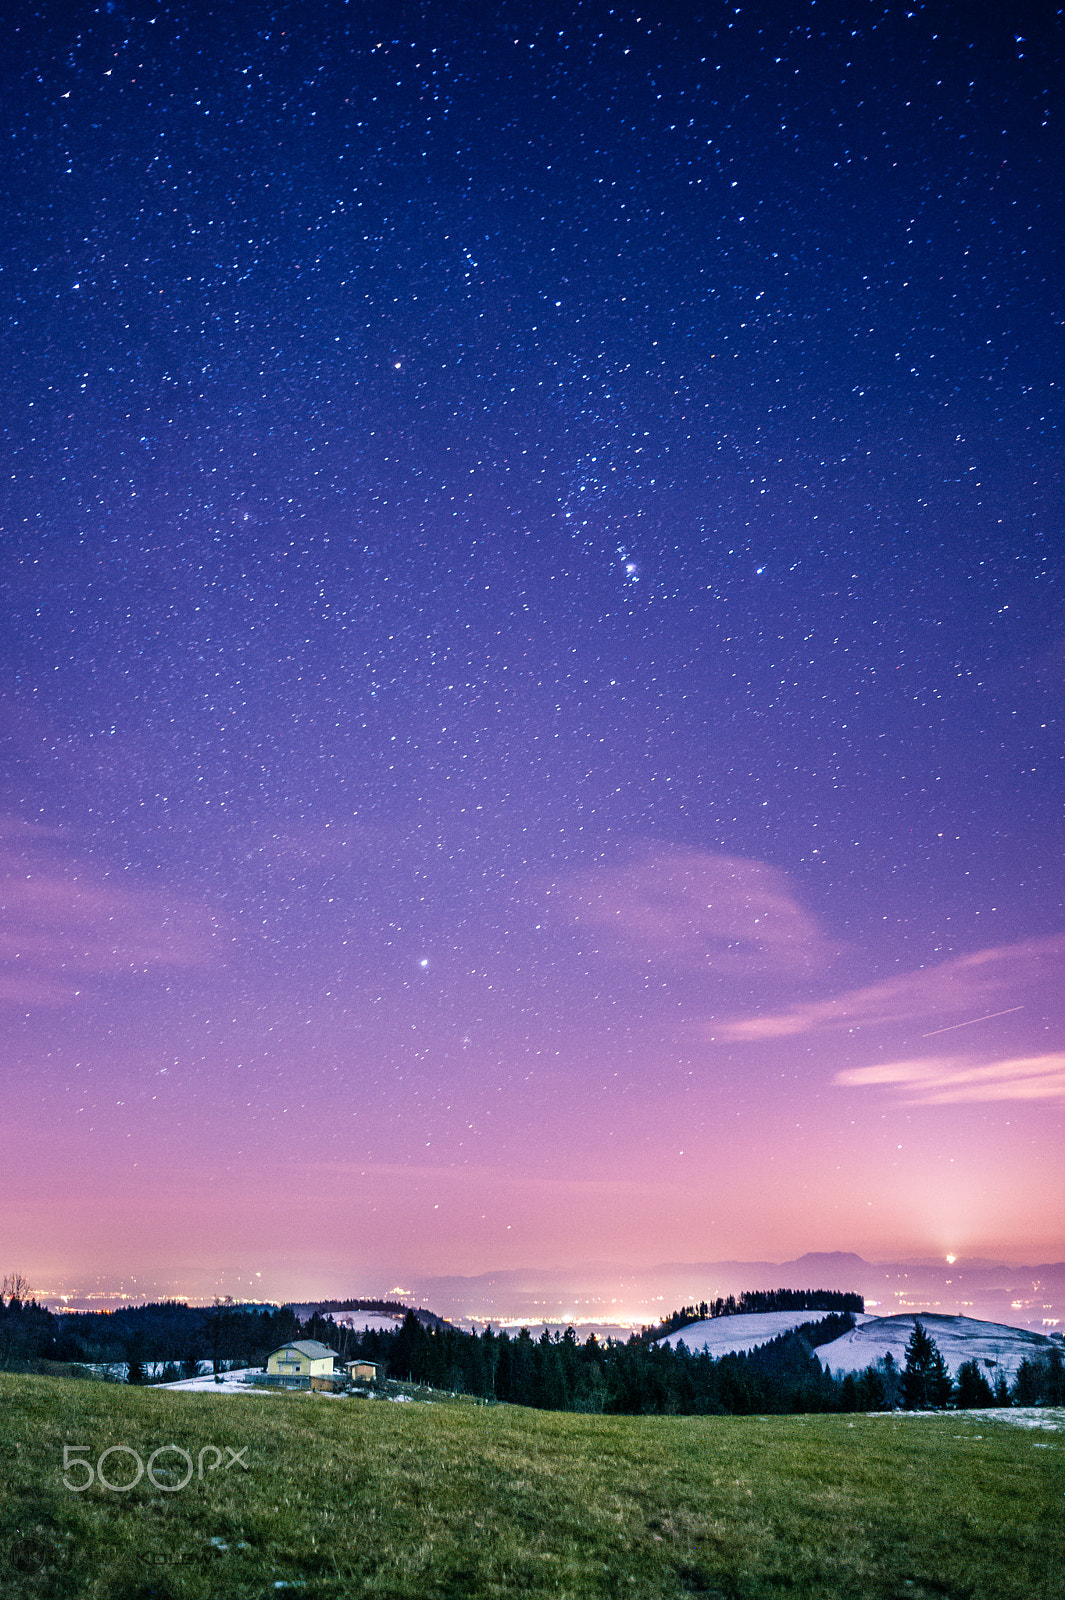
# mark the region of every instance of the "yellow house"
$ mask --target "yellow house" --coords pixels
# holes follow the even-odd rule
[[[282,1378],[309,1380],[318,1377],[332,1377],[334,1373],[334,1363],[338,1353],[316,1340],[302,1340],[289,1343],[269,1355],[267,1365],[267,1375]]]

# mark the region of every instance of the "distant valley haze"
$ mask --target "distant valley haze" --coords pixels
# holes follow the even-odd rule
[[[304,1313],[349,1299],[386,1299],[426,1309],[459,1324],[595,1328],[625,1338],[628,1330],[651,1325],[680,1307],[756,1289],[830,1289],[863,1294],[867,1311],[881,1317],[915,1311],[964,1316],[1047,1333],[1065,1328],[1065,1261],[1028,1266],[981,1260],[948,1262],[932,1260],[872,1263],[850,1252],[815,1252],[787,1262],[735,1261],[659,1264],[627,1271],[608,1263],[587,1263],[571,1269],[509,1269],[467,1276],[415,1274],[371,1281],[363,1275],[323,1274],[323,1292],[286,1292],[276,1284],[261,1298],[298,1305]],[[149,1277],[92,1287],[83,1280],[65,1280],[63,1289],[37,1290],[54,1307],[65,1294],[71,1306],[105,1309],[122,1302],[179,1296],[198,1301],[214,1298],[202,1288]],[[214,1291],[252,1300],[257,1297],[220,1286]],[[288,1283],[303,1285],[303,1275],[293,1272]]]

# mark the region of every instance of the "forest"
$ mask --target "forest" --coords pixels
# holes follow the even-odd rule
[[[116,1366],[128,1367],[132,1383],[144,1381],[146,1367],[165,1363],[167,1379],[194,1375],[209,1364],[216,1373],[228,1367],[262,1365],[271,1350],[300,1335],[300,1322],[290,1307],[244,1307],[225,1300],[208,1307],[193,1307],[177,1300],[126,1307],[107,1312],[54,1312],[34,1300],[0,1293],[0,1370],[41,1370],[41,1362],[86,1369]]]

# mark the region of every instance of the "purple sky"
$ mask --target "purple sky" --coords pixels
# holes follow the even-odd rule
[[[652,8],[443,5],[121,6],[27,18],[9,37],[4,72],[3,368],[0,1031],[3,1255],[42,1291],[129,1280],[190,1293],[380,1292],[410,1273],[796,1255],[806,1250],[1051,1259],[1065,1254],[1065,909],[1062,904],[1063,483],[1063,52],[1060,25],[1043,7],[992,15],[937,5]]]

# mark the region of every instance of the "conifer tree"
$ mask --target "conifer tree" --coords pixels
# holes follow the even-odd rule
[[[1036,1363],[1026,1358],[1019,1365],[1012,1392],[1013,1403],[1018,1406],[1026,1407],[1038,1404],[1041,1398],[1040,1370]]]
[[[975,1359],[969,1359],[959,1368],[957,1378],[956,1403],[959,1408],[966,1409],[989,1407],[994,1403],[991,1387]]]
[[[1053,1406],[1065,1405],[1065,1361],[1059,1348],[1053,1346],[1048,1352],[1045,1364],[1044,1400],[1046,1404]]]
[[[941,1353],[919,1319],[915,1319],[914,1327],[906,1348],[906,1364],[903,1374],[903,1392],[908,1409],[931,1409],[945,1405],[951,1390],[951,1380]]]
[[[856,1410],[868,1412],[886,1410],[889,1404],[888,1387],[883,1373],[871,1365],[858,1376],[856,1388]]]

